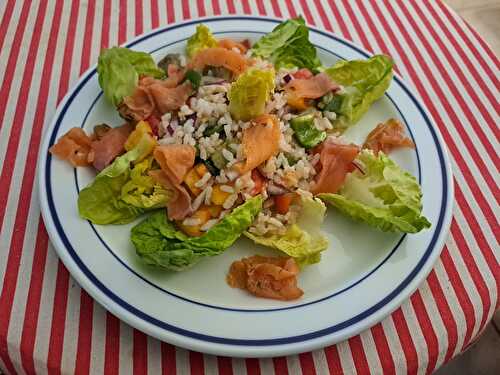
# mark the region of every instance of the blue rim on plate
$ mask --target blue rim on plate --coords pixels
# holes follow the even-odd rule
[[[433,237],[419,262],[400,284],[390,293],[376,304],[353,317],[330,327],[305,334],[287,337],[268,339],[236,339],[207,335],[180,328],[155,318],[139,310],[125,301],[106,287],[86,266],[76,252],[63,229],[55,208],[50,180],[52,156],[46,152],[48,148],[42,149],[40,153],[45,153],[46,161],[44,170],[40,172],[40,184],[44,184],[47,194],[48,208],[59,238],[62,242],[68,254],[88,280],[108,298],[121,307],[141,320],[173,333],[194,339],[212,343],[241,346],[270,346],[304,342],[334,333],[361,322],[385,306],[402,292],[417,276],[432,253],[437,242],[443,231],[449,225],[449,215],[447,211],[449,195],[452,190],[452,186],[448,186],[450,180],[449,167],[445,153],[441,147],[440,138],[435,129],[431,120],[419,102],[399,77],[395,75],[394,79],[413,102],[424,119],[435,143],[441,168],[441,176],[443,183],[443,193],[438,221],[435,225]],[[251,20],[277,23],[281,20],[256,17],[218,17],[196,20],[174,25],[154,31],[127,44],[129,48],[144,40],[177,28],[200,23],[209,23],[214,21],[235,20]],[[58,130],[68,108],[79,92],[96,72],[95,67],[88,72],[75,89],[64,101],[64,105],[60,111],[49,139],[48,147],[55,143]],[[354,45],[332,34],[313,28],[309,28],[315,32],[345,45],[366,57],[371,55]],[[338,295],[341,291],[319,300],[296,306],[282,308],[287,309],[313,304]],[[397,247],[403,240],[403,236],[394,250],[374,270],[350,287],[362,281],[384,263],[394,252]],[[228,309],[187,300],[189,302],[231,311],[246,312],[254,310]],[[109,248],[114,257],[124,264]],[[420,162],[418,158],[418,166],[420,175]],[[256,310],[261,313],[270,310]],[[282,309],[271,309],[274,311]]]

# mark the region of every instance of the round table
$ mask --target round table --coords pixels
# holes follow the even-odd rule
[[[481,332],[499,305],[498,214],[499,118],[499,60],[476,32],[443,3],[434,1],[366,0],[298,0],[268,1],[264,0],[158,1],[79,1],[41,0],[36,2],[5,0],[0,5],[0,203],[0,366],[5,373],[87,373],[242,374],[413,373],[431,372],[464,350]],[[387,318],[367,331],[342,343],[312,352],[280,358],[244,359],[217,357],[189,351],[160,342],[124,324],[91,299],[72,279],[50,245],[40,213],[34,178],[39,147],[44,127],[53,116],[58,102],[86,69],[96,62],[100,49],[121,43],[150,29],[192,18],[228,14],[264,15],[285,19],[302,14],[309,25],[336,33],[375,53],[387,53],[395,59],[398,73],[413,86],[431,113],[449,148],[454,175],[456,201],[450,233],[440,258],[426,280],[415,293]]]

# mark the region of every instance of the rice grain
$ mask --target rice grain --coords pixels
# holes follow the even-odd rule
[[[233,206],[236,201],[238,197],[238,194],[232,194],[224,201],[223,206],[224,209],[229,209]]]
[[[201,231],[207,231],[212,228],[215,224],[217,224],[219,220],[217,219],[210,219],[204,224],[200,227]]]
[[[230,151],[226,149],[222,149],[222,154],[225,159],[230,162],[234,160],[234,156]]]
[[[234,188],[228,185],[221,185],[220,188],[221,191],[226,192],[231,194],[234,193]]]
[[[186,226],[195,226],[201,224],[201,220],[197,218],[187,218],[183,220],[182,224]]]
[[[211,174],[208,172],[206,172],[202,177],[200,180],[195,183],[195,187],[201,188],[207,184],[207,183],[210,179],[211,178]]]
[[[210,205],[211,203],[211,199],[213,190],[212,186],[207,186],[205,190],[205,203],[206,205]]]
[[[191,206],[193,211],[197,211],[200,207],[203,202],[204,202],[205,198],[206,190],[203,190],[193,201]]]

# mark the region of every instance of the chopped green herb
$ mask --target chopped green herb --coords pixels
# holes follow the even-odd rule
[[[219,133],[223,131],[224,125],[216,123],[215,124],[207,126],[203,133],[203,136],[207,137],[210,136],[215,133]]]
[[[201,80],[201,74],[193,70],[188,70],[185,75],[185,77],[184,81],[189,80],[195,90],[199,88]]]
[[[219,174],[219,168],[217,168],[212,160],[208,159],[203,161],[204,165],[205,165],[212,176],[215,176]]]

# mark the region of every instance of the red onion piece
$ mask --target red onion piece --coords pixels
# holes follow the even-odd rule
[[[267,184],[267,191],[269,195],[279,195],[284,194],[289,192],[289,190],[282,186],[275,184],[277,183],[271,182]]]

